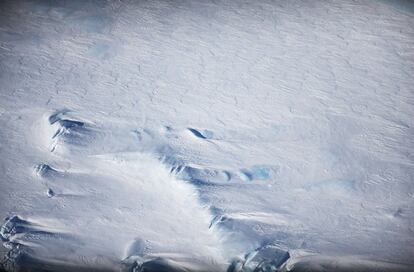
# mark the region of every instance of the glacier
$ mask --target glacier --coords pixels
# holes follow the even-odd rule
[[[408,0],[350,1],[213,0],[93,1],[3,0],[0,4],[0,237],[0,271],[226,271],[230,272],[289,271],[414,271],[414,3]]]

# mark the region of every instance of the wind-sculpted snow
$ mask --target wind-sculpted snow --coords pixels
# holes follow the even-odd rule
[[[236,272],[285,271],[409,271],[414,265],[414,139],[413,135],[414,97],[414,4],[410,1],[301,1],[32,1],[2,1],[0,12],[0,215],[4,220],[1,224],[1,269],[8,271],[220,271]]]
[[[40,266],[44,263],[53,270],[68,269],[74,265],[84,269],[114,269],[122,263],[132,269],[137,263],[130,261],[136,258],[146,259],[143,267],[157,267],[155,260],[161,255],[164,260],[173,260],[177,252],[183,255],[190,266],[204,267],[201,271],[220,270],[224,262],[220,235],[212,232],[208,229],[211,217],[207,209],[200,204],[195,191],[192,186],[176,179],[170,172],[165,158],[172,155],[172,149],[162,142],[163,136],[149,130],[141,133],[141,129],[133,129],[127,126],[119,131],[118,139],[125,141],[120,145],[107,145],[114,134],[111,123],[100,124],[85,121],[81,118],[75,118],[76,112],[68,110],[57,110],[50,114],[48,118],[41,117],[33,129],[39,129],[39,141],[45,137],[52,141],[54,148],[50,150],[48,144],[43,146],[43,157],[48,161],[54,161],[55,166],[49,163],[39,163],[32,167],[34,182],[44,185],[45,197],[40,196],[43,202],[56,201],[52,205],[56,219],[66,226],[61,232],[48,232],[27,221],[20,219],[19,215],[14,215],[3,224],[1,234],[8,251],[3,266],[6,270],[17,271]],[[119,147],[131,142],[132,151],[124,152]],[[120,258],[117,263],[111,258],[114,253]],[[100,260],[95,261],[95,255],[108,256]],[[100,240],[105,234],[112,239]],[[211,263],[211,258],[222,261],[217,263]],[[164,264],[160,266],[168,270],[169,265]],[[195,257],[201,264],[190,260]],[[170,162],[179,160],[171,156]],[[36,250],[31,247],[41,247],[43,250]],[[37,143],[42,149],[42,140]],[[47,228],[47,218],[44,228]],[[37,219],[41,222],[46,219]]]

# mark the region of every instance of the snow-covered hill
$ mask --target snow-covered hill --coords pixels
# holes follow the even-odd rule
[[[0,217],[4,219],[0,233],[3,244],[2,268],[8,271],[40,270],[45,271],[130,271],[282,271],[394,271],[411,270],[414,260],[414,3],[402,0],[364,1],[269,1],[212,1],[40,1],[1,1],[0,17]]]

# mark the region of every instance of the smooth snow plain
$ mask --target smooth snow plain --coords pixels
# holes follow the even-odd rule
[[[412,271],[414,263],[414,2],[401,0],[361,1],[180,0],[174,1],[40,1],[1,1],[0,8],[0,165],[1,269],[8,271],[396,271]]]

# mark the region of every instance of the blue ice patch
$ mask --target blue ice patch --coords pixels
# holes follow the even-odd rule
[[[270,170],[268,167],[260,166],[253,166],[250,171],[251,175],[253,179],[262,180],[266,180],[270,178]]]
[[[212,131],[208,130],[204,130],[202,134],[203,134],[203,136],[207,139],[212,139],[214,135]]]
[[[244,181],[250,181],[252,180],[252,176],[250,172],[248,171],[250,170],[245,169],[241,169],[239,173],[240,178]]]
[[[212,139],[213,135],[214,135],[212,131],[208,130],[199,131],[199,130],[192,128],[188,128],[189,131],[195,136],[202,139]]]
[[[270,178],[270,168],[265,166],[253,166],[249,169],[240,169],[239,175],[241,179],[245,181],[258,180],[266,180]]]

